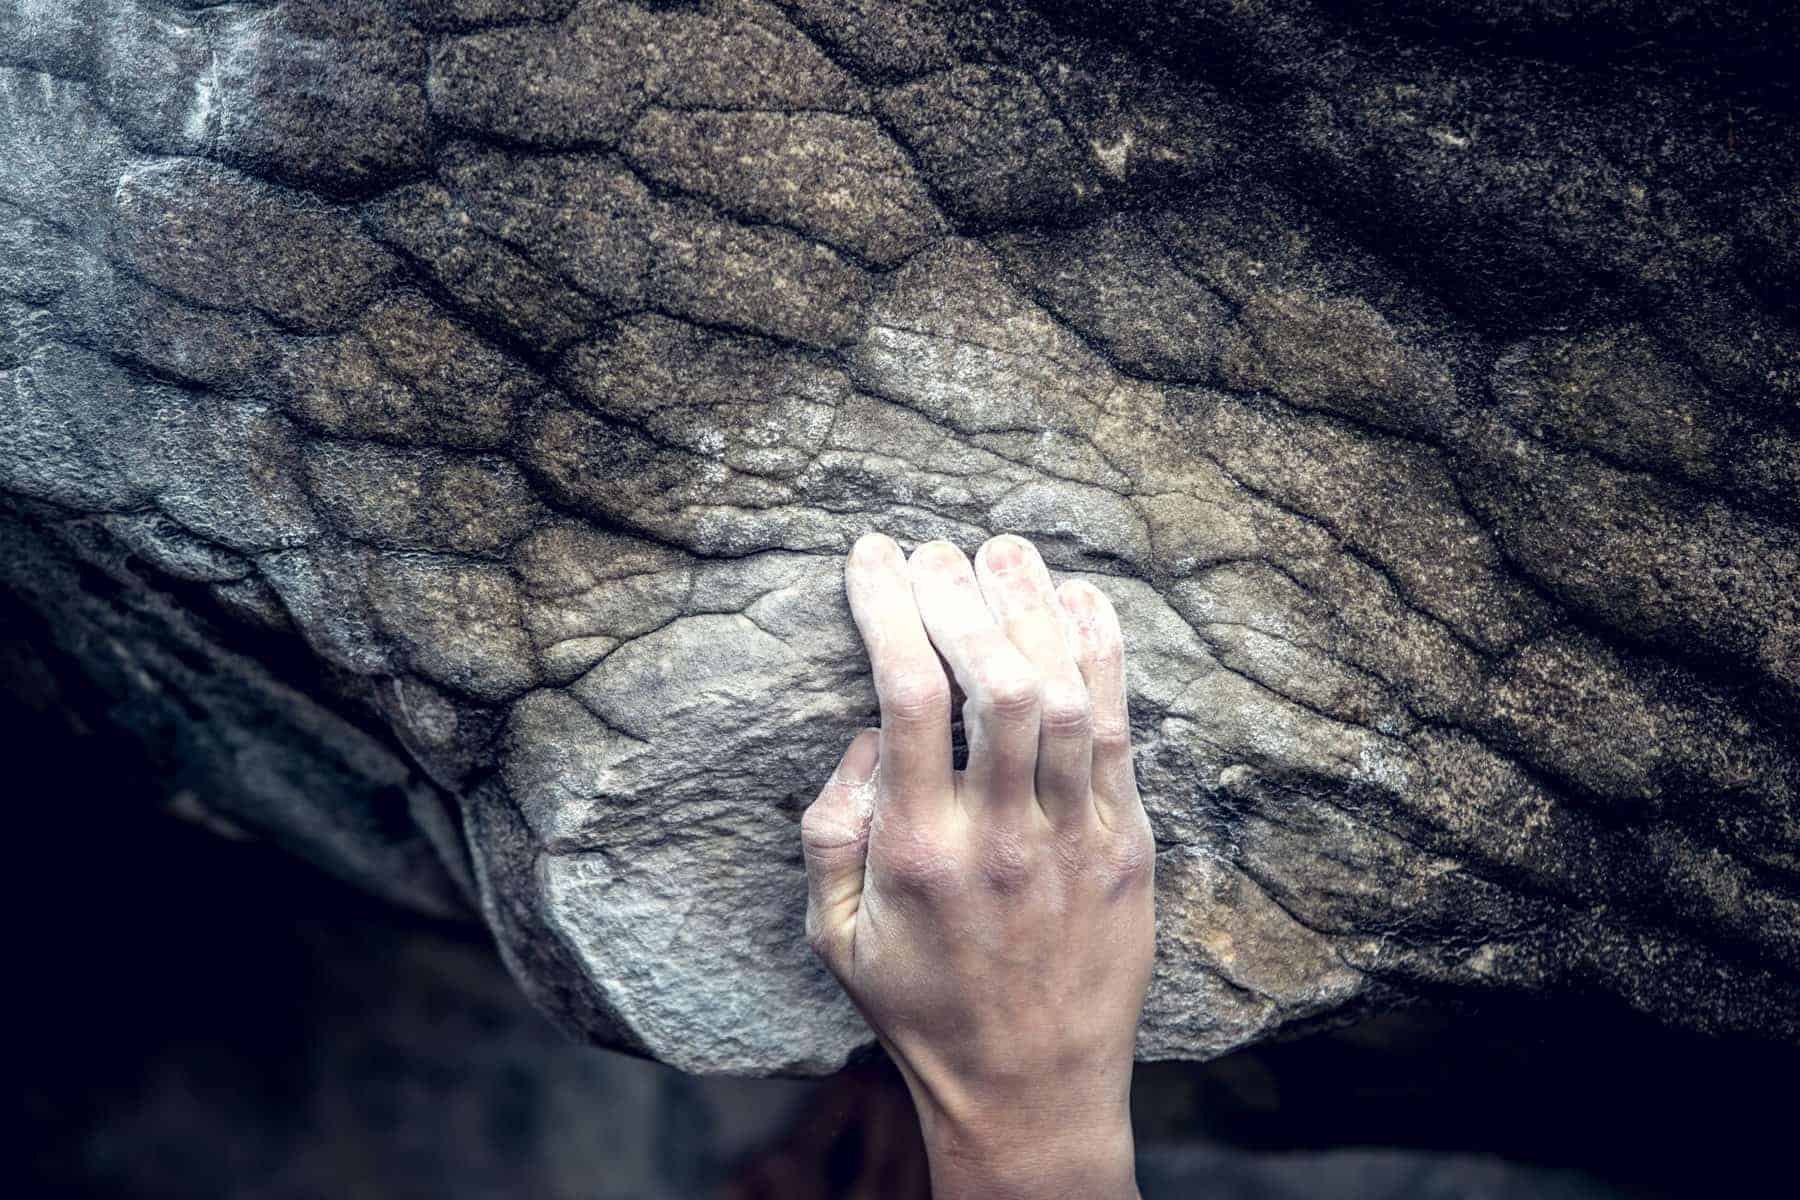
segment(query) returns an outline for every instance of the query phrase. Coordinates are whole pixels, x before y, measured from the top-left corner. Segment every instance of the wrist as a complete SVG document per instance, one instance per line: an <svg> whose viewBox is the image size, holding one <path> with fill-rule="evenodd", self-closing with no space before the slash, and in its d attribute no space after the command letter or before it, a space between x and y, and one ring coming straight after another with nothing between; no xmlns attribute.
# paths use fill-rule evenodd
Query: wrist
<svg viewBox="0 0 1800 1200"><path fill-rule="evenodd" d="M1066 1113L1013 1113L996 1120L950 1120L939 1114L929 1118L921 1114L935 1200L1139 1200L1135 1181L1134 1144L1128 1108L1096 1118Z"/></svg>

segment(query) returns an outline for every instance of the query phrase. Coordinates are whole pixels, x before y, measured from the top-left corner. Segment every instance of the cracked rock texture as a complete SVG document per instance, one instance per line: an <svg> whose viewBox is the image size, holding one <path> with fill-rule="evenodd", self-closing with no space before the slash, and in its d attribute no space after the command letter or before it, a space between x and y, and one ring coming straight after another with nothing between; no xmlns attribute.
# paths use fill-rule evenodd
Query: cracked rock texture
<svg viewBox="0 0 1800 1200"><path fill-rule="evenodd" d="M1144 1058L1199 1057L1432 995L1598 993L1676 1024L1800 1042L1800 128L1792 85L1800 36L1790 5L1287 0L1025 3L516 0L0 0L0 568L165 770L169 792L404 905L485 919L524 989L570 1029L692 1070L824 1072L870 1035L804 946L797 815L876 702L841 592L839 556L865 528L964 545L1013 529L1112 595L1127 626L1139 771L1159 843L1160 960L1139 1044Z"/></svg>

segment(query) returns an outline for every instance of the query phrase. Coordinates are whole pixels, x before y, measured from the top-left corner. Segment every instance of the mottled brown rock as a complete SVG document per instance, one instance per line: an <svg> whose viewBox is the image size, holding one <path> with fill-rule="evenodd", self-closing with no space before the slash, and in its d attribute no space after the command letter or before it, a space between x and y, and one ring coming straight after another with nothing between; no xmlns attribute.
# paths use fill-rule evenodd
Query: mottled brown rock
<svg viewBox="0 0 1800 1200"><path fill-rule="evenodd" d="M434 111L453 125L519 142L564 147L614 144L635 114L651 103L702 109L853 111L867 106L865 92L772 7L753 0L729 0L657 10L633 4L582 0L561 23L534 23L476 33L444 43L434 58L430 84Z"/></svg>
<svg viewBox="0 0 1800 1200"><path fill-rule="evenodd" d="M1022 217L1031 222L1065 220L1096 205L1102 186L1037 84L1024 72L1002 67L961 65L888 90L880 98L881 111L917 156L953 216L986 227L1000 226Z"/></svg>
<svg viewBox="0 0 1800 1200"><path fill-rule="evenodd" d="M528 369L415 293L401 293L372 307L354 330L338 336L286 342L276 377L293 413L325 433L340 436L475 449L498 446L508 437L517 408L545 386Z"/></svg>
<svg viewBox="0 0 1800 1200"><path fill-rule="evenodd" d="M535 675L523 631L516 585L508 572L494 566L433 557L406 555L369 560L369 601L383 629L394 637L411 666L426 678L479 699L500 700L516 694L532 684Z"/></svg>
<svg viewBox="0 0 1800 1200"><path fill-rule="evenodd" d="M542 511L532 491L512 465L502 459L394 449L370 443L320 441L307 449L306 466L309 489L324 512L349 536L381 546L478 554L499 552L529 530Z"/></svg>
<svg viewBox="0 0 1800 1200"><path fill-rule="evenodd" d="M108 232L113 255L152 284L203 308L255 311L283 325L310 334L344 327L391 276L392 258L360 232L351 216L314 200L270 188L225 169L194 160L168 158L123 173L110 201Z"/></svg>
<svg viewBox="0 0 1800 1200"><path fill-rule="evenodd" d="M797 815L876 702L840 587L839 557L865 529L974 547L1000 529L1034 537L1055 570L1102 586L1125 622L1137 767L1159 845L1159 961L1139 1045L1144 1057L1202 1057L1432 996L1585 995L1691 1027L1800 1041L1800 328L1795 327L1791 14L1750 2L1702 20L1680 7L1200 0L1118 5L504 0L69 5L0 0L0 575L42 612L118 720L212 810L398 902L484 920L525 991L576 1033L699 1071L829 1071L869 1039L860 1019L804 948Z"/></svg>
<svg viewBox="0 0 1800 1200"><path fill-rule="evenodd" d="M754 219L790 225L799 232L887 267L900 261L945 231L945 224L920 179L899 148L870 119L829 113L691 112L652 109L633 126L622 150L647 177L659 184L709 197L731 212Z"/></svg>

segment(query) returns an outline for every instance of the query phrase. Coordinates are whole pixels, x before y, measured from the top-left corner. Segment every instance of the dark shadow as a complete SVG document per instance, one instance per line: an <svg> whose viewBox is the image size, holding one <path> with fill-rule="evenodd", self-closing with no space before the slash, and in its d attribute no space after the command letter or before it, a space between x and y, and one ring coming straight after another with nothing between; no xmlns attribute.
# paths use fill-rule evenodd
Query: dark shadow
<svg viewBox="0 0 1800 1200"><path fill-rule="evenodd" d="M0 594L0 723L9 744L15 1058L12 1116L26 1148L22 1195L148 1197L434 1196L828 1198L904 1200L925 1195L923 1160L905 1091L892 1067L878 1060L824 1082L706 1080L568 1043L523 1001L477 925L427 921L376 902L271 848L170 816L184 807L109 729L74 671L59 669L35 620ZM1780 1097L1800 1062L1794 1050L1672 1032L1600 1003L1493 1001L1480 1009L1421 1009L1203 1064L1143 1065L1134 1096L1147 1197L1186 1195L1205 1184L1209 1197L1667 1197L1730 1194L1782 1164L1792 1107Z"/></svg>

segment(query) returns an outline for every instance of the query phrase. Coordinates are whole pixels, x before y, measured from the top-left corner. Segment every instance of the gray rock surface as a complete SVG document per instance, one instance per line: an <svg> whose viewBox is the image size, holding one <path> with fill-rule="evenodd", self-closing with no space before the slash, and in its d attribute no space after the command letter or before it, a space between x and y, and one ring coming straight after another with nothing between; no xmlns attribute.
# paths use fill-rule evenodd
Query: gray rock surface
<svg viewBox="0 0 1800 1200"><path fill-rule="evenodd" d="M569 1028L694 1071L829 1071L870 1036L802 943L797 815L875 700L840 590L838 557L863 529L974 544L1013 529L1110 593L1126 621L1140 774L1159 842L1160 958L1139 1047L1144 1058L1200 1057L1439 992L1599 992L1673 1023L1800 1041L1800 327L1796 323L1795 20L1787 6L1190 0L1116 5L537 0L0 0L0 570L111 697L120 730L159 747L192 802L405 904L482 914L526 991Z"/></svg>

